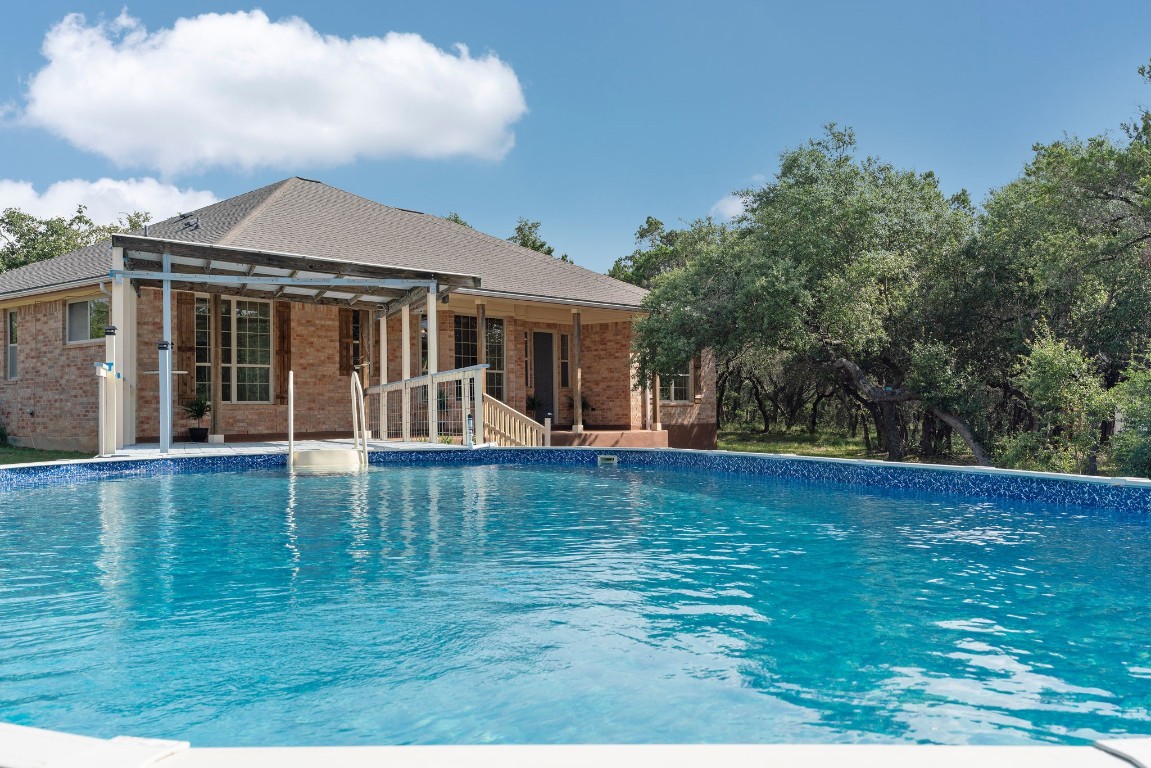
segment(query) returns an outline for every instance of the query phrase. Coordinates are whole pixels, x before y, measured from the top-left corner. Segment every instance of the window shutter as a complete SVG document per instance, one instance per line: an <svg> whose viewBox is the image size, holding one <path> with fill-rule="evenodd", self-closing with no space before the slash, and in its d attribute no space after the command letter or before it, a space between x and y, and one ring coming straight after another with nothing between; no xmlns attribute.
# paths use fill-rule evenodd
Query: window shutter
<svg viewBox="0 0 1151 768"><path fill-rule="evenodd" d="M339 376L350 376L353 369L352 353L353 343L353 314L354 310L346 308L339 308Z"/></svg>
<svg viewBox="0 0 1151 768"><path fill-rule="evenodd" d="M176 376L177 404L182 405L196 398L195 317L195 295L187 292L176 292L176 308L175 370L187 372Z"/></svg>
<svg viewBox="0 0 1151 768"><path fill-rule="evenodd" d="M275 402L279 405L286 405L288 400L288 379L292 364L291 333L291 316L292 303L287 301L274 302L273 308L274 336L274 366Z"/></svg>

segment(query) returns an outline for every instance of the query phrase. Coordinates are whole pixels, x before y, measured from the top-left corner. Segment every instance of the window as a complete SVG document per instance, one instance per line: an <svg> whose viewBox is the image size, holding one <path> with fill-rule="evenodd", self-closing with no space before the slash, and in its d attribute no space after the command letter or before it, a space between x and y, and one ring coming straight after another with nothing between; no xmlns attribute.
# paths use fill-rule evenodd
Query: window
<svg viewBox="0 0 1151 768"><path fill-rule="evenodd" d="M420 375L428 374L428 324L426 315L422 314L419 317L419 335L420 341L419 364L419 369Z"/></svg>
<svg viewBox="0 0 1151 768"><path fill-rule="evenodd" d="M570 386L570 369L569 346L569 336L565 334L561 334L559 344L560 385L560 387L566 388Z"/></svg>
<svg viewBox="0 0 1151 768"><path fill-rule="evenodd" d="M271 304L267 302L223 298L221 302L221 401L226 402L247 402L266 403L271 401ZM211 319L209 298L197 297L195 310L196 326L196 394L207 398L211 396Z"/></svg>
<svg viewBox="0 0 1151 768"><path fill-rule="evenodd" d="M524 378L525 388L531 389L531 365L530 342L530 332L524 331Z"/></svg>
<svg viewBox="0 0 1151 768"><path fill-rule="evenodd" d="M196 369L195 373L196 387L196 397L210 400L212 396L211 389L211 303L209 298L197 297L195 303L195 351Z"/></svg>
<svg viewBox="0 0 1151 768"><path fill-rule="evenodd" d="M486 323L485 342L486 362L489 366L485 381L487 393L503 402L505 396L504 379L504 323L502 319L487 318ZM478 322L476 317L456 315L454 332L455 348L454 361L456 369L478 364Z"/></svg>
<svg viewBox="0 0 1151 768"><path fill-rule="evenodd" d="M661 401L674 402L687 402L693 399L694 370L699 366L697 360L691 360L685 372L661 376L659 396Z"/></svg>
<svg viewBox="0 0 1151 768"><path fill-rule="evenodd" d="M339 311L339 342L340 346L339 369L339 374L343 376L349 376L365 362L364 352L366 337L363 331L364 324L362 313L358 310L342 307Z"/></svg>
<svg viewBox="0 0 1151 768"><path fill-rule="evenodd" d="M17 312L11 309L7 314L7 378L12 379L17 379Z"/></svg>
<svg viewBox="0 0 1151 768"><path fill-rule="evenodd" d="M67 341L71 343L99 339L103 339L105 327L108 323L108 299L94 299L87 301L72 302L67 305Z"/></svg>

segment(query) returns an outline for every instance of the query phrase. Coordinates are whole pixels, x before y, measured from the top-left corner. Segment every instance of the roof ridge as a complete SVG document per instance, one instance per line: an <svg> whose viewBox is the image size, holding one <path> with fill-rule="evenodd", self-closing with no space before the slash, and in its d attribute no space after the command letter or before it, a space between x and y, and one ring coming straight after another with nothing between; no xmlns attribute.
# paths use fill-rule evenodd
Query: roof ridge
<svg viewBox="0 0 1151 768"><path fill-rule="evenodd" d="M279 197L290 184L300 177L290 177L280 181L274 190L269 194L247 214L234 225L220 238L215 242L219 245L229 245L272 201Z"/></svg>

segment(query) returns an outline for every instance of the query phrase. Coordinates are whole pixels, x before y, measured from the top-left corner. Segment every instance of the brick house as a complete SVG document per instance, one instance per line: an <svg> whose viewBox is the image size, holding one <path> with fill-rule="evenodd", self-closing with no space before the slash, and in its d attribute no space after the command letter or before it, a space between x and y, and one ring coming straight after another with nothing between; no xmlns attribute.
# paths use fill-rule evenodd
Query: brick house
<svg viewBox="0 0 1151 768"><path fill-rule="evenodd" d="M631 357L632 323L641 313L642 289L433 216L379 204L315 181L290 178L79 251L0 274L0 299L4 361L0 385L0 422L13 444L45 448L96 450L101 404L97 365L114 359L115 374L106 397L116 446L157 441L166 432L180 439L192 425L179 406L199 397L212 401L211 432L231 440L282 438L287 428L287 371L294 371L298 436L344 436L349 430L348 386L354 369L371 385L486 363L485 391L521 413L552 415L555 444L715 447L715 365L706 353L686 373L663 381L660 398L636 387Z"/></svg>

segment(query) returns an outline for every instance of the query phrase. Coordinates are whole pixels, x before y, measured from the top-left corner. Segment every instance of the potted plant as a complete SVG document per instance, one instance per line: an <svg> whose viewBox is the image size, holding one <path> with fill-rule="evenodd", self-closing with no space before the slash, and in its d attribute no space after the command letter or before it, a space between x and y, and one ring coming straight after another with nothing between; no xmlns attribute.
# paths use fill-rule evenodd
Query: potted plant
<svg viewBox="0 0 1151 768"><path fill-rule="evenodd" d="M543 415L541 411L544 407L544 403L542 399L532 394L528 394L526 400L526 412L532 416L538 422L543 423Z"/></svg>
<svg viewBox="0 0 1151 768"><path fill-rule="evenodd" d="M196 421L197 426L189 428L189 441L194 442L207 442L209 428L202 426L202 420L211 410L211 402L202 396L197 398L186 402L182 407L188 417Z"/></svg>

